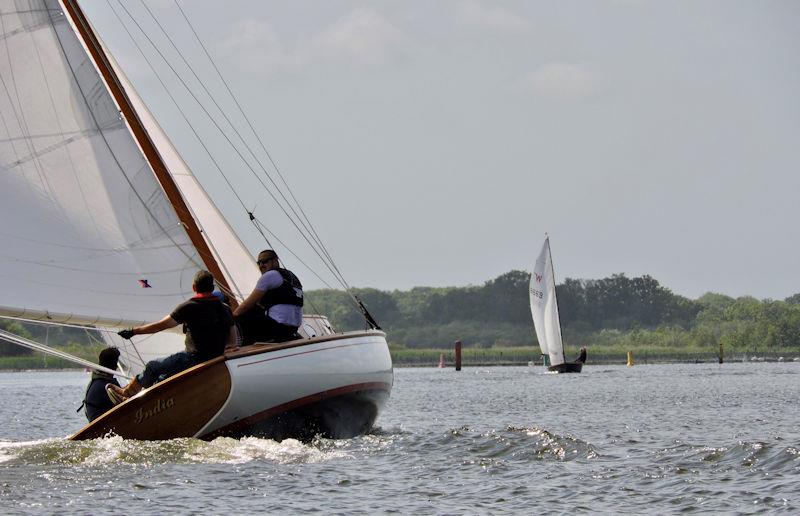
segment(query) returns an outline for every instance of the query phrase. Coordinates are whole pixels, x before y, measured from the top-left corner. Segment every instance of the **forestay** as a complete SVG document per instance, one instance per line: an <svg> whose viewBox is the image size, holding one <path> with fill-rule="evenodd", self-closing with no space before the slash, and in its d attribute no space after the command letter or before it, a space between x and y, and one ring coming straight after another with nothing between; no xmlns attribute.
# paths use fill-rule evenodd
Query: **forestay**
<svg viewBox="0 0 800 516"><path fill-rule="evenodd" d="M547 236L535 265L531 278L529 291L531 310L537 337L542 353L549 355L551 367L565 362L556 295L556 287L549 242L549 238Z"/></svg>

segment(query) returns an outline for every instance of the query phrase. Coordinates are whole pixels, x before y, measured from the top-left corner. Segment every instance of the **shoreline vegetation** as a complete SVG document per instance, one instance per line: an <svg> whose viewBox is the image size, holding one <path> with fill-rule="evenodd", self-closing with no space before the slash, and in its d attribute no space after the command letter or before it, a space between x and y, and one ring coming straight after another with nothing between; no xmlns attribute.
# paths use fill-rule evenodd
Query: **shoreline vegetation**
<svg viewBox="0 0 800 516"><path fill-rule="evenodd" d="M721 348L724 362L793 360L800 357L800 293L782 300L758 299L748 296L736 298L716 293L707 293L695 300L674 294L650 276L628 278L623 273L596 280L567 279L557 287L562 333L568 361L577 356L579 347L586 346L589 354L587 364L626 364L628 351L632 352L635 364L717 362ZM417 287L404 291L384 291L368 288L353 289L387 334L394 364L398 366L437 366L442 355L446 366L453 365L453 343L459 339L463 345L462 365L515 365L540 364L541 360L530 313L528 295L530 275L523 271L511 271L477 286L455 287ZM94 362L104 345L97 332L76 328L51 326L0 319L0 327ZM306 312L326 314L338 332L364 329L363 317L346 292L324 289L306 292ZM30 351L0 340L0 370L58 369L77 368L71 363Z"/></svg>
<svg viewBox="0 0 800 516"><path fill-rule="evenodd" d="M542 358L537 350L513 347L488 349L472 348L463 348L462 353L462 367L513 366L542 366ZM678 363L717 363L719 358L718 354L699 350L631 349L635 365ZM454 350L424 349L403 350L391 350L394 367L438 367L441 358L445 368L452 369L455 364ZM59 358L38 356L22 356L0 357L0 372L84 370L84 368ZM723 356L723 363L758 362L800 362L800 352L796 349L765 351L737 352ZM613 350L604 350L589 355L586 367L605 365L625 365L627 361L627 351ZM567 354L568 361L577 356L577 352Z"/></svg>

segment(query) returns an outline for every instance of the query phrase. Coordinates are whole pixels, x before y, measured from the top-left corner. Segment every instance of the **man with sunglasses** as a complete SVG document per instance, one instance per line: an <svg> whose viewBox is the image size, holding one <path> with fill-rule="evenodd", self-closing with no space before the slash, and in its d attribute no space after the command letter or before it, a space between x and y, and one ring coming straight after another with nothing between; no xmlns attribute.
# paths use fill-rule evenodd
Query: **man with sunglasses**
<svg viewBox="0 0 800 516"><path fill-rule="evenodd" d="M241 328L243 346L258 342L282 342L299 338L297 331L302 321L303 291L299 279L290 271L281 267L277 254L272 250L264 250L258 254L257 263L262 274L252 292L234 311L234 315Z"/></svg>

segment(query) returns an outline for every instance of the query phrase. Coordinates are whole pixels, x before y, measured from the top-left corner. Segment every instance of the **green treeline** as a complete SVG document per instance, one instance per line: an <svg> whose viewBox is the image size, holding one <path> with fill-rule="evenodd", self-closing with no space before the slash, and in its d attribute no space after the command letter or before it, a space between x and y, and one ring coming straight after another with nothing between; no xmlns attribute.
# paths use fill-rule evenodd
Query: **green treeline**
<svg viewBox="0 0 800 516"><path fill-rule="evenodd" d="M557 289L562 332L569 357L581 346L591 346L590 360L604 355L621 361L629 349L637 355L675 357L717 353L721 343L726 353L763 353L800 355L800 293L781 301L748 297L734 298L720 294L708 293L695 300L676 295L649 276L629 278L622 274L596 280L566 279ZM529 272L511 271L479 286L438 288L418 287L405 291L384 291L368 288L354 290L386 332L394 354L399 358L404 354L421 363L435 363L438 351L422 356L423 350L451 350L454 341L460 338L467 348L474 348L478 362L502 355L502 361L517 362L537 359L538 353L528 300ZM23 323L0 319L1 328L94 361L103 345L100 339L81 329ZM317 290L308 292L305 312L326 314L338 331L364 329L364 319L348 295L338 290ZM67 367L73 366L0 340L0 368Z"/></svg>
<svg viewBox="0 0 800 516"><path fill-rule="evenodd" d="M720 294L708 293L695 300L676 295L650 276L629 278L622 273L596 280L567 279L556 287L564 340L567 347L596 346L623 349L682 349L715 353L721 343L728 352L800 350L800 293L782 301L760 300L750 297L734 298ZM534 346L536 342L528 301L529 272L511 271L479 286L438 288L417 287L407 291L382 291L374 289L354 289L356 293L386 332L393 348L451 348L454 340L459 339L468 347L499 347ZM364 329L363 319L354 304L344 292L332 290L315 290L307 293L306 311L327 314L338 330Z"/></svg>

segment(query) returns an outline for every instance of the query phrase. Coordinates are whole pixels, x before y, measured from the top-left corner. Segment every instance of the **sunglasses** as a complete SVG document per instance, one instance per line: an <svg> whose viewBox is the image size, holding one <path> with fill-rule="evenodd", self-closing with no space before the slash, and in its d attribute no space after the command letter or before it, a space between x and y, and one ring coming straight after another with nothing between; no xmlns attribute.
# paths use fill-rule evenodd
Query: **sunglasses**
<svg viewBox="0 0 800 516"><path fill-rule="evenodd" d="M262 260L258 260L256 263L259 265L265 265L274 260L276 259L274 258L270 258L268 259Z"/></svg>

